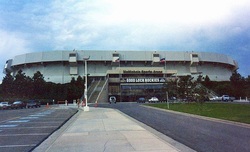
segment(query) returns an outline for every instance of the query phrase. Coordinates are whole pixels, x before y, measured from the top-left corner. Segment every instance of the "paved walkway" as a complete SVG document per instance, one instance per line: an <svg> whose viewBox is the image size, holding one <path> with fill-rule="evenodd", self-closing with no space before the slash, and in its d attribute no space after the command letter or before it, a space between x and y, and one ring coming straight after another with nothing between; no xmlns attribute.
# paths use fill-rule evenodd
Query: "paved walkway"
<svg viewBox="0 0 250 152"><path fill-rule="evenodd" d="M39 146L33 151L38 152L43 151L52 152L72 152L70 151L79 152L146 152L166 152L189 151L193 151L193 150L177 142L166 136L139 122L115 109L101 108L94 108L90 107L90 111L86 112L81 110L72 118L65 125L46 140Z"/></svg>

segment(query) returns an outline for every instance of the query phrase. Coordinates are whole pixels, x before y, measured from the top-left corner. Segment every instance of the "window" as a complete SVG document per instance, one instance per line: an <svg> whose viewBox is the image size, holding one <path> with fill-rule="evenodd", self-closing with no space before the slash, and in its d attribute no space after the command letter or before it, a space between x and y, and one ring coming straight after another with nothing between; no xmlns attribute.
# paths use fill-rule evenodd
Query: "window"
<svg viewBox="0 0 250 152"><path fill-rule="evenodd" d="M71 53L70 52L69 57L76 57L76 53Z"/></svg>
<svg viewBox="0 0 250 152"><path fill-rule="evenodd" d="M153 54L153 57L159 57L159 54Z"/></svg>
<svg viewBox="0 0 250 152"><path fill-rule="evenodd" d="M198 54L192 54L192 57L198 58Z"/></svg>
<svg viewBox="0 0 250 152"><path fill-rule="evenodd" d="M114 57L119 57L119 54L118 53L114 53L113 56Z"/></svg>

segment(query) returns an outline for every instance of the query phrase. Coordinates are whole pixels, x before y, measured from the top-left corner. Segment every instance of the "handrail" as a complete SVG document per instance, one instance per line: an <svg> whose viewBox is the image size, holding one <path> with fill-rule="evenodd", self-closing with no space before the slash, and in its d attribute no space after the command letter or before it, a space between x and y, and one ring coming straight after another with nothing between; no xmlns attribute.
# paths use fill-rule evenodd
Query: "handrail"
<svg viewBox="0 0 250 152"><path fill-rule="evenodd" d="M108 81L108 80L107 78L103 86L96 99L95 103L97 103L100 97L101 93L102 93L104 88L106 85Z"/></svg>
<svg viewBox="0 0 250 152"><path fill-rule="evenodd" d="M91 99L92 96L96 90L99 85L101 81L101 79L99 79L98 83L97 83L91 93L88 98Z"/></svg>

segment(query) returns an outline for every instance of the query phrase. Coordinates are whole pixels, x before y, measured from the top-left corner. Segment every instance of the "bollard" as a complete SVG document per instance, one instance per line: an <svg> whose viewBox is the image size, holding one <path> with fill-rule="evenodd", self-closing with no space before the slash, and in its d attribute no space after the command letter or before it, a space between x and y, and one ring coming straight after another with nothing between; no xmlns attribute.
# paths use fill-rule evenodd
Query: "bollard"
<svg viewBox="0 0 250 152"><path fill-rule="evenodd" d="M95 106L96 107L98 107L98 103L96 101Z"/></svg>
<svg viewBox="0 0 250 152"><path fill-rule="evenodd" d="M82 106L83 108L86 104L86 102L85 98L82 102Z"/></svg>
<svg viewBox="0 0 250 152"><path fill-rule="evenodd" d="M47 102L46 108L49 108L49 103Z"/></svg>

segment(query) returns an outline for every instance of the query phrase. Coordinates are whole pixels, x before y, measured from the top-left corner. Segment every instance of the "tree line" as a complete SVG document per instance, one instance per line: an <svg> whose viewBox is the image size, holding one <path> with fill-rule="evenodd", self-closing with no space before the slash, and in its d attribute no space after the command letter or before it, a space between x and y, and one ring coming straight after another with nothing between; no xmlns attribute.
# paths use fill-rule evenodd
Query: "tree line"
<svg viewBox="0 0 250 152"><path fill-rule="evenodd" d="M32 77L26 76L24 72L20 69L15 76L8 74L3 78L2 83L0 86L0 99L1 97L3 102L3 100L12 101L20 99L18 100L38 99L45 100L51 102L53 101L51 100L58 101L62 101L66 100L71 101L81 98L82 95L84 91L84 85L85 81L83 77L78 76L76 80L73 76L70 83L63 84L59 84L45 81L42 73L38 71L37 71Z"/></svg>
<svg viewBox="0 0 250 152"><path fill-rule="evenodd" d="M15 76L9 75L11 74L6 74L0 86L0 98L2 102L6 100L13 101L19 99L25 100L32 99L55 100L55 101L64 100L72 101L81 98L84 92L84 85L85 81L83 77L78 76L76 80L73 76L70 83L63 84L59 84L51 82L46 82L41 72L37 71L32 77L26 76L22 70L19 70ZM199 83L220 95L227 94L235 97L239 99L240 97L243 98L247 97L250 98L250 76L245 78L235 71L230 78L230 81L220 81L222 82L215 81L211 81L207 75L206 77L200 76L195 81L194 78L190 76L181 77L177 80L166 83L163 89L164 92L168 91L168 95L183 98L187 96L195 93L200 94L204 94L206 90L199 88L195 87Z"/></svg>
<svg viewBox="0 0 250 152"><path fill-rule="evenodd" d="M250 98L250 76L249 74L246 78L242 76L236 71L235 71L230 78L230 81L223 81L219 82L213 81L204 81L203 84L207 87L220 95L226 94L237 98L242 98L242 99L246 97Z"/></svg>
<svg viewBox="0 0 250 152"><path fill-rule="evenodd" d="M219 95L220 96L224 95L224 94L232 96L237 98L238 99L243 98L241 99L245 99L246 97L250 98L250 77L249 75L246 79L242 76L236 71L235 71L230 78L230 81L211 81L209 77L207 76L203 77L202 75L198 76L197 80L193 80L195 79L191 75L183 76L166 83L163 89L164 92L168 92L168 96L171 97L177 97L181 99L184 99L193 98L189 100L194 100L194 97L199 99L195 99L198 101L203 101L208 99L207 92L206 88L213 91ZM200 86L205 86L205 89L204 87Z"/></svg>

